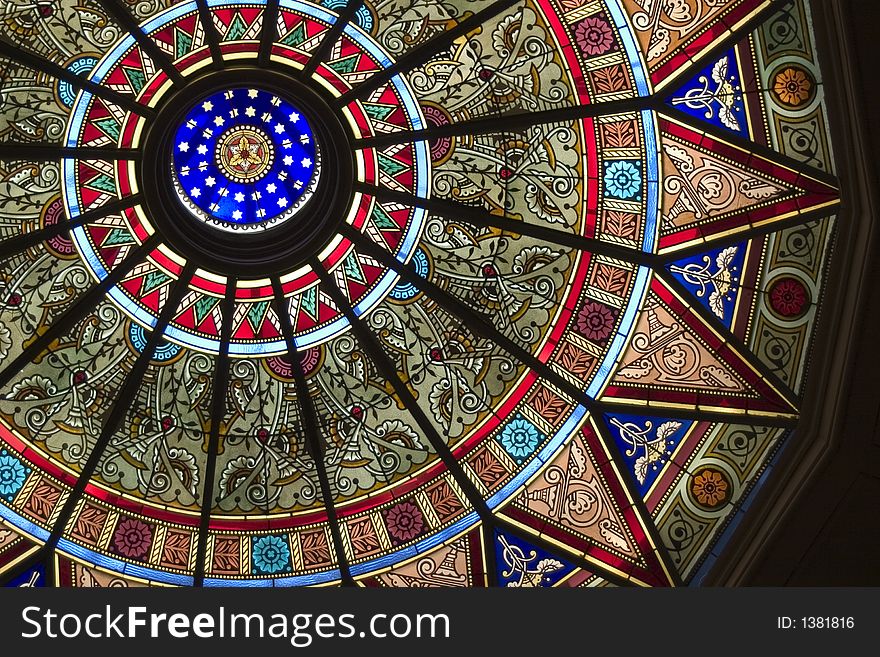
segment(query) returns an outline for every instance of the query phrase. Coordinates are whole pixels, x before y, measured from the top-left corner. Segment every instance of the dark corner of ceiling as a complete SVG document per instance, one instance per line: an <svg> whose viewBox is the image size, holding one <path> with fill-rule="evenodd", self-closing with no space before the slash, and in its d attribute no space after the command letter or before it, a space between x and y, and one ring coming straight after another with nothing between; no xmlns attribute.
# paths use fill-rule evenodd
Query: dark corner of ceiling
<svg viewBox="0 0 880 657"><path fill-rule="evenodd" d="M826 292L827 306L823 311L813 355L811 379L805 395L803 416L793 443L783 454L774 477L760 492L750 515L704 584L722 586L880 586L880 342L877 335L880 324L880 200L876 154L880 153L880 88L876 52L877 26L880 22L880 4L875 0L813 0L812 7L821 63L843 199L834 258Z"/></svg>

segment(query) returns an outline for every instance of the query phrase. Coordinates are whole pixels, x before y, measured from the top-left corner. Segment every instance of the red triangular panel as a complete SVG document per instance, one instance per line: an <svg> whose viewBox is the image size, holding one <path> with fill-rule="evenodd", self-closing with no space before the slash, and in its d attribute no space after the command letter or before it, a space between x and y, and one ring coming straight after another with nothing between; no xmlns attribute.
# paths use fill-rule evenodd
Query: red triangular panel
<svg viewBox="0 0 880 657"><path fill-rule="evenodd" d="M794 416L798 411L772 384L765 380L740 352L728 343L659 278L654 277L649 294L636 322L630 343L620 359L617 371L601 396L601 400L626 403L661 414L662 409L688 407L740 415L775 416Z"/></svg>
<svg viewBox="0 0 880 657"><path fill-rule="evenodd" d="M481 534L481 529L479 525L467 533L411 560L398 565L378 575L364 579L360 583L367 587L423 588L428 587L456 588L463 587L487 587L487 576Z"/></svg>
<svg viewBox="0 0 880 657"><path fill-rule="evenodd" d="M544 539L558 546L562 552L568 552L631 579L640 585L667 586L672 584L672 579L664 567L642 519L607 452L591 423L587 422L552 459L500 513L530 533L540 534Z"/></svg>
<svg viewBox="0 0 880 657"><path fill-rule="evenodd" d="M663 178L659 251L670 251L710 241L716 238L775 223L808 212L832 206L838 200L838 191L827 184L731 144L670 120L661 119L661 155Z"/></svg>

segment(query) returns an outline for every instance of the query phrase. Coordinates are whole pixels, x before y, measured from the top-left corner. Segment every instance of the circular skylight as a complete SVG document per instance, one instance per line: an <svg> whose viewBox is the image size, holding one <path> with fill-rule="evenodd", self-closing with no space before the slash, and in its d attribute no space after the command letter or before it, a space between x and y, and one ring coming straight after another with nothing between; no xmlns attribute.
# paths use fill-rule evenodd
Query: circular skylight
<svg viewBox="0 0 880 657"><path fill-rule="evenodd" d="M172 171L176 190L183 205L199 219L225 230L253 230L275 225L292 217L306 204L316 189L320 175L320 151L307 118L291 103L269 91L252 88L220 90L195 103L182 119L173 139Z"/></svg>

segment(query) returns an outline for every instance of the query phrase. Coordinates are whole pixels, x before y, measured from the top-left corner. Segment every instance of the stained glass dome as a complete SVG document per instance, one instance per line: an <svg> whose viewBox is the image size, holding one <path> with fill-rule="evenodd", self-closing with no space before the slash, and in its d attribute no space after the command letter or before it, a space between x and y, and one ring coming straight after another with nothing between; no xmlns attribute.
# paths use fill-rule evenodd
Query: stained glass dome
<svg viewBox="0 0 880 657"><path fill-rule="evenodd" d="M44 0L7 3L0 49L0 572L8 582L68 586L294 586L664 586L700 583L798 426L840 199L808 3L798 0L783 10L768 0L323 0Z"/></svg>

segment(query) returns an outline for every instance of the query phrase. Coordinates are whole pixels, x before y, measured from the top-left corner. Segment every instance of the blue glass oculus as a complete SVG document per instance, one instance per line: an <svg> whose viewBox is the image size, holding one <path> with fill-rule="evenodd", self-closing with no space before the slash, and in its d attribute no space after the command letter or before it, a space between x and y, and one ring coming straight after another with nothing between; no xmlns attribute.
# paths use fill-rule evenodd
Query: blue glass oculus
<svg viewBox="0 0 880 657"><path fill-rule="evenodd" d="M314 192L320 176L320 151L306 117L292 104L269 91L251 88L235 88L217 92L202 99L191 108L175 132L173 145L172 172L176 191L183 205L199 220L221 229L232 231L264 230L290 218L302 208Z"/></svg>

